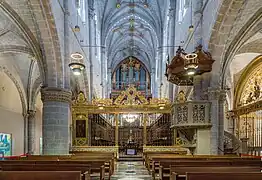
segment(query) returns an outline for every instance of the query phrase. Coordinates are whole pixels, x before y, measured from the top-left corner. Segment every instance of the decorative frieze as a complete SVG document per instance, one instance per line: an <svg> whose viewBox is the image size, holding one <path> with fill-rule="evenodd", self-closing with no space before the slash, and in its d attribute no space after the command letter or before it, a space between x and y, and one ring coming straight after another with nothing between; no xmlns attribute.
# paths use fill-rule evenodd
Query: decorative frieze
<svg viewBox="0 0 262 180"><path fill-rule="evenodd" d="M98 152L96 151L101 152L118 152L118 146L80 146L82 147L78 146L73 146L72 149L73 152Z"/></svg>
<svg viewBox="0 0 262 180"><path fill-rule="evenodd" d="M41 99L44 103L46 101L50 101L67 102L71 102L72 96L72 95L71 91L66 90L61 88L47 87L46 88L42 88L41 91Z"/></svg>

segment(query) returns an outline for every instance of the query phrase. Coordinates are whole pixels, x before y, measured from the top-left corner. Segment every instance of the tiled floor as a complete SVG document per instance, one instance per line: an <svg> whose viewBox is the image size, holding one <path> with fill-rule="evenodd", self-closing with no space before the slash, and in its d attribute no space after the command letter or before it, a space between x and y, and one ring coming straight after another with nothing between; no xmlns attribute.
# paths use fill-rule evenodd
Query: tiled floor
<svg viewBox="0 0 262 180"><path fill-rule="evenodd" d="M149 175L147 170L141 161L135 162L117 162L115 172L111 179L114 180L151 180L151 176Z"/></svg>

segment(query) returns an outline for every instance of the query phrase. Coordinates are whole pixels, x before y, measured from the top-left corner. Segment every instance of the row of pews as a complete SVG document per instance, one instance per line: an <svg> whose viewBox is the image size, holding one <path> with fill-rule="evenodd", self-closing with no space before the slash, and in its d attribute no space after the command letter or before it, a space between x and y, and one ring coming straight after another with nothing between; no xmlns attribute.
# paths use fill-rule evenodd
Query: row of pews
<svg viewBox="0 0 262 180"><path fill-rule="evenodd" d="M182 156L168 152L149 152L144 154L144 162L146 167L152 176L152 179L167 180L201 180L205 179L212 180L235 180L233 179L242 180L262 180L261 167L262 163L260 158L256 158L233 156L219 156L197 155L193 156L187 155Z"/></svg>
<svg viewBox="0 0 262 180"><path fill-rule="evenodd" d="M0 180L55 180L59 179L68 180L89 180L94 177L101 180L110 179L110 178L114 171L114 153L106 152L84 152L71 155L37 155L29 156L21 158L17 158L10 160L4 160L0 161Z"/></svg>

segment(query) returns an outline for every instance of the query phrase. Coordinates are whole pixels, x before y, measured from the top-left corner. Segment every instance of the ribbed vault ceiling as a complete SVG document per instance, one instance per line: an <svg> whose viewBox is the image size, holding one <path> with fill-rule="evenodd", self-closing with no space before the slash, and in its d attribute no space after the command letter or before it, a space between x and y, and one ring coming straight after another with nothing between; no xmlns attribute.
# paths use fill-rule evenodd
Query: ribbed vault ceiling
<svg viewBox="0 0 262 180"><path fill-rule="evenodd" d="M151 68L154 64L156 53L157 48L162 44L162 34L164 25L164 21L169 4L169 0L146 0L105 0L100 4L101 8L100 12L102 12L102 23L101 30L102 38L101 40L103 45L105 45L108 57L108 67L114 67L122 60L126 57L132 55L136 57L145 63L148 68ZM117 4L119 6L117 9Z"/></svg>

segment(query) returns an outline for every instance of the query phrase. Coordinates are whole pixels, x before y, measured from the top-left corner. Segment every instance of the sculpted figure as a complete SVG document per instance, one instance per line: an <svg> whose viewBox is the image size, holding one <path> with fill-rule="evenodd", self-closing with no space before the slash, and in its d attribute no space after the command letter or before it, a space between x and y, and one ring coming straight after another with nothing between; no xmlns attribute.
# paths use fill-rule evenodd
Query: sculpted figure
<svg viewBox="0 0 262 180"><path fill-rule="evenodd" d="M254 91L254 95L255 99L258 99L260 96L260 88L257 81L255 81Z"/></svg>
<svg viewBox="0 0 262 180"><path fill-rule="evenodd" d="M176 101L180 103L184 103L186 100L185 94L184 91L181 90L177 96Z"/></svg>
<svg viewBox="0 0 262 180"><path fill-rule="evenodd" d="M253 100L253 96L251 91L249 95L247 98L246 103L251 103Z"/></svg>

